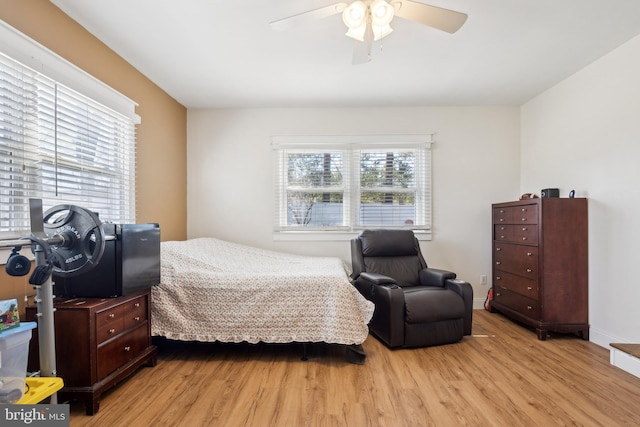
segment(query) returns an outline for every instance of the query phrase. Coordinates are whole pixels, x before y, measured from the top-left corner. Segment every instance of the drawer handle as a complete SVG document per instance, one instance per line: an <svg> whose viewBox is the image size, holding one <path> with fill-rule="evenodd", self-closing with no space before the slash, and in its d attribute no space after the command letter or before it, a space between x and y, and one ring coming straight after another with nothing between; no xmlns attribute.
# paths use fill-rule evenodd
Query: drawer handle
<svg viewBox="0 0 640 427"><path fill-rule="evenodd" d="M533 254L531 252L527 252L526 256L527 255L528 256L532 256Z"/></svg>
<svg viewBox="0 0 640 427"><path fill-rule="evenodd" d="M501 262L500 261L496 261L496 265L501 265Z"/></svg>
<svg viewBox="0 0 640 427"><path fill-rule="evenodd" d="M501 209L502 210L499 210L500 213L504 213L505 211Z"/></svg>
<svg viewBox="0 0 640 427"><path fill-rule="evenodd" d="M113 319L115 317L115 313L110 313L108 316L108 318Z"/></svg>
<svg viewBox="0 0 640 427"><path fill-rule="evenodd" d="M113 334L117 331L115 329L111 328L110 330L109 328L109 333L112 334Z"/></svg>
<svg viewBox="0 0 640 427"><path fill-rule="evenodd" d="M496 293L497 296L501 296L501 293L499 292Z"/></svg>
<svg viewBox="0 0 640 427"><path fill-rule="evenodd" d="M527 240L527 237L522 237L522 240L525 241Z"/></svg>
<svg viewBox="0 0 640 427"><path fill-rule="evenodd" d="M125 346L124 349L127 353L128 352L131 350L131 347L129 346Z"/></svg>
<svg viewBox="0 0 640 427"><path fill-rule="evenodd" d="M533 288L529 286L528 285L527 290L531 291Z"/></svg>
<svg viewBox="0 0 640 427"><path fill-rule="evenodd" d="M526 270L527 273L531 273L532 271L532 269L528 268Z"/></svg>
<svg viewBox="0 0 640 427"><path fill-rule="evenodd" d="M501 251L501 249L502 248L498 247L497 246L496 251Z"/></svg>
<svg viewBox="0 0 640 427"><path fill-rule="evenodd" d="M505 220L502 218L500 218L499 221L502 222Z"/></svg>
<svg viewBox="0 0 640 427"><path fill-rule="evenodd" d="M522 212L526 212L528 210L526 208L522 208L521 210Z"/></svg>
<svg viewBox="0 0 640 427"><path fill-rule="evenodd" d="M501 276L496 276L496 280L501 280Z"/></svg>
<svg viewBox="0 0 640 427"><path fill-rule="evenodd" d="M527 219L525 218L521 218L521 221L525 222Z"/></svg>
<svg viewBox="0 0 640 427"><path fill-rule="evenodd" d="M141 317L138 316L134 317L134 321L138 322L139 320L140 322L140 318Z"/></svg>
<svg viewBox="0 0 640 427"><path fill-rule="evenodd" d="M134 306L135 308L139 308L140 307L140 303L135 303Z"/></svg>
<svg viewBox="0 0 640 427"><path fill-rule="evenodd" d="M528 311L529 310L532 310L533 309L532 306L527 306Z"/></svg>

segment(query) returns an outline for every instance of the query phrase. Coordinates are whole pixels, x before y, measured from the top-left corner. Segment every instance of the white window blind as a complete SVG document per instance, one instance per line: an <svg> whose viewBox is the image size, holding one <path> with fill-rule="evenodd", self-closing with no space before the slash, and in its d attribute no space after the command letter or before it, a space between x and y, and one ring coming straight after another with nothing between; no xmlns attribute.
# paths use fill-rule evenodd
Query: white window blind
<svg viewBox="0 0 640 427"><path fill-rule="evenodd" d="M427 178L430 151L423 148L402 148L390 147L386 149L358 150L357 154L360 184L359 188L360 194L357 224L361 226L406 226L412 228L427 228L430 224L429 210L430 202L430 189Z"/></svg>
<svg viewBox="0 0 640 427"><path fill-rule="evenodd" d="M275 160L275 231L355 231L366 228L406 228L431 233L431 152L432 134L423 135L294 137L273 137Z"/></svg>
<svg viewBox="0 0 640 427"><path fill-rule="evenodd" d="M291 149L292 150L283 150L283 164L286 168L284 179L286 183L283 189L282 199L286 206L286 225L292 227L306 227L311 226L327 228L342 227L344 222L344 198L345 186L348 176L343 175L346 153L339 151L331 151L321 152Z"/></svg>
<svg viewBox="0 0 640 427"><path fill-rule="evenodd" d="M96 102L91 99L0 53L0 231L29 230L28 198L42 198L45 209L58 204L74 204L97 212L102 220L127 223L135 221L135 121Z"/></svg>

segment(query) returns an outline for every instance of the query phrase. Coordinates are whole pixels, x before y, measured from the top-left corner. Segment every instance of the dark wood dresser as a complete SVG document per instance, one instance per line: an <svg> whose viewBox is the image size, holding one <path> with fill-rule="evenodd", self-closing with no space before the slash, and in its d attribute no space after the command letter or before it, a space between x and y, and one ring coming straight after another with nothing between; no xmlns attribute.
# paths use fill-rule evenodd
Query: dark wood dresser
<svg viewBox="0 0 640 427"><path fill-rule="evenodd" d="M544 340L550 331L562 333L576 333L587 341L589 336L588 299L588 215L587 198L538 198L526 200L492 204L493 240L493 298L490 311L497 311L513 319L535 328L539 339Z"/></svg>
<svg viewBox="0 0 640 427"><path fill-rule="evenodd" d="M75 399L84 400L87 414L92 415L98 411L100 398L103 392L129 376L142 365L155 366L157 350L151 343L151 298L149 289L133 294L115 298L54 298L55 311L54 316L56 340L56 359L57 375L64 379L64 387L58 394L60 402ZM37 370L38 362L37 336L31 340L29 371ZM26 319L36 320L36 307L26 307Z"/></svg>

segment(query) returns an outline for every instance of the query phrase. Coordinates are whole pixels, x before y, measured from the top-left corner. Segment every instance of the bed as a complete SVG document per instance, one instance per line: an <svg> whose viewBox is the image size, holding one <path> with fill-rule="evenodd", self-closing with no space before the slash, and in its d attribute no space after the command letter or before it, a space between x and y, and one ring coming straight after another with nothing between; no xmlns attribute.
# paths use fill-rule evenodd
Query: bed
<svg viewBox="0 0 640 427"><path fill-rule="evenodd" d="M362 345L369 333L368 324L373 314L374 306L362 296L349 282L347 266L340 258L302 256L266 250L213 238L197 238L184 241L161 242L161 284L152 288L152 335L180 341L271 343L323 343L346 345L348 360L353 361L354 356L363 362L365 357Z"/></svg>

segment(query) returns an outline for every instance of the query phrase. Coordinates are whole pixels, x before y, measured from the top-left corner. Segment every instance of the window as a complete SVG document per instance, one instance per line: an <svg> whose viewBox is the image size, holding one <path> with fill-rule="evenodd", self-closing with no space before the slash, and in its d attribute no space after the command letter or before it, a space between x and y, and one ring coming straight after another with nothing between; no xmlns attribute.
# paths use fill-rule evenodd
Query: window
<svg viewBox="0 0 640 427"><path fill-rule="evenodd" d="M75 204L97 212L102 220L117 222L135 222L135 120L119 113L0 53L0 232L29 230L29 198L41 198L46 209L58 204Z"/></svg>
<svg viewBox="0 0 640 427"><path fill-rule="evenodd" d="M275 187L275 232L300 231L354 231L372 227L405 228L431 233L431 165L430 146L432 142L432 134L422 135L327 137L273 137L276 176Z"/></svg>

